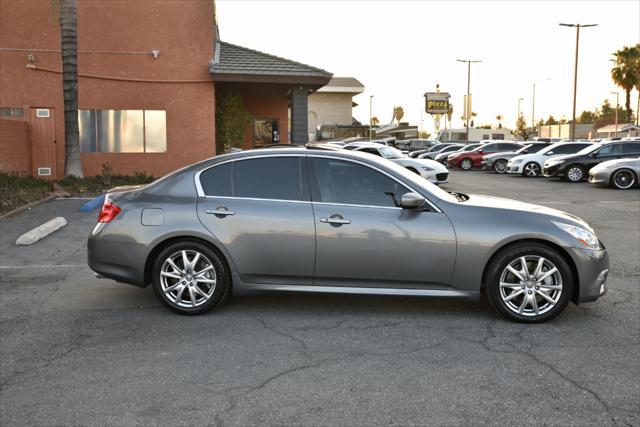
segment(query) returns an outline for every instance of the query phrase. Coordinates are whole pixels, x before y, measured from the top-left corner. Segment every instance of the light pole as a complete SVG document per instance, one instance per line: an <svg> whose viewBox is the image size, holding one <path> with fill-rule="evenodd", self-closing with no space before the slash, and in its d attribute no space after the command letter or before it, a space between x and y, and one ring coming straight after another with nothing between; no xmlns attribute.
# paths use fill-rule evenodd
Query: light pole
<svg viewBox="0 0 640 427"><path fill-rule="evenodd" d="M533 82L532 104L532 127L535 131L536 124L535 126L535 112L536 92L536 82ZM548 78L546 80L548 81L552 79Z"/></svg>
<svg viewBox="0 0 640 427"><path fill-rule="evenodd" d="M576 27L576 43L575 56L574 79L573 108L571 129L570 136L571 140L575 139L576 112L577 83L578 60L579 50L579 38L580 28L584 28L597 26L599 24L572 24L560 23L559 26L572 27Z"/></svg>
<svg viewBox="0 0 640 427"><path fill-rule="evenodd" d="M372 136L372 101L375 95L370 95L370 100L369 104L370 109L369 113L369 140L371 140Z"/></svg>
<svg viewBox="0 0 640 427"><path fill-rule="evenodd" d="M615 92L611 92L611 94L615 94L616 96L615 118L615 132L614 137L617 137L618 131L618 119L619 99L619 92L617 91L613 91Z"/></svg>
<svg viewBox="0 0 640 427"><path fill-rule="evenodd" d="M521 115L521 101L525 100L521 96L518 100L517 117L517 119L518 121ZM516 123L517 125L517 122Z"/></svg>
<svg viewBox="0 0 640 427"><path fill-rule="evenodd" d="M470 75L471 63L476 63L483 62L480 60L458 59L456 60L459 62L467 63L468 67L467 89L466 108L466 143L469 144L469 118L471 115L470 87Z"/></svg>

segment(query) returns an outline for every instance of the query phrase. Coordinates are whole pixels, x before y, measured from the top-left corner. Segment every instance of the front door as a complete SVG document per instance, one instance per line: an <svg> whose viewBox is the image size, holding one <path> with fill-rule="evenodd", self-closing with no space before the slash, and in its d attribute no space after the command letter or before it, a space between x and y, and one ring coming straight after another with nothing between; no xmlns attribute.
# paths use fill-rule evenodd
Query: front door
<svg viewBox="0 0 640 427"><path fill-rule="evenodd" d="M445 289L449 285L455 262L456 246L454 230L445 214L433 211L413 211L396 207L392 195L398 198L412 190L390 176L363 164L347 160L316 157L310 158L312 198L316 224L316 260L314 285L331 286L389 287L419 289Z"/></svg>
<svg viewBox="0 0 640 427"><path fill-rule="evenodd" d="M52 108L30 108L30 123L32 156L32 174L37 177L51 179L56 177L56 146L55 123L55 110Z"/></svg>
<svg viewBox="0 0 640 427"><path fill-rule="evenodd" d="M201 197L198 202L198 217L215 238L222 243L229 254L243 282L257 284L310 285L312 281L315 251L315 233L313 215L308 188L304 156L268 156L224 163L205 170L199 176Z"/></svg>

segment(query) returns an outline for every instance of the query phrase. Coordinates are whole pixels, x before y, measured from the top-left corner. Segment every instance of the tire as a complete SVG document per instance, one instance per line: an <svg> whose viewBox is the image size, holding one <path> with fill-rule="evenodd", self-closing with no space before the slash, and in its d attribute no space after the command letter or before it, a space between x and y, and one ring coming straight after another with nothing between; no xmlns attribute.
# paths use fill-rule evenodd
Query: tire
<svg viewBox="0 0 640 427"><path fill-rule="evenodd" d="M637 179L633 171L629 169L619 169L612 174L611 179L611 186L617 189L621 190L625 190L633 187L636 183Z"/></svg>
<svg viewBox="0 0 640 427"><path fill-rule="evenodd" d="M574 279L569 265L562 255L552 248L544 244L533 242L515 243L500 250L492 259L487 267L485 278L485 291L488 299L493 309L508 319L523 323L539 323L552 319L565 309L573 294ZM528 272L526 277L522 266L522 259L524 257ZM537 268L542 257L542 267L536 276ZM510 271L509 267L516 271L520 277ZM527 279L523 282L521 278Z"/></svg>
<svg viewBox="0 0 640 427"><path fill-rule="evenodd" d="M162 250L155 259L152 270L152 284L155 295L168 309L181 314L192 315L203 314L224 300L230 287L229 280L229 274L224 263L215 251L203 244L195 241L185 240L170 245ZM191 264L199 253L195 266L188 265L185 269L184 254L186 254L188 263ZM197 271L202 273L196 275Z"/></svg>
<svg viewBox="0 0 640 427"><path fill-rule="evenodd" d="M499 159L493 163L493 171L499 174L505 174L507 171L507 161L503 159Z"/></svg>
<svg viewBox="0 0 640 427"><path fill-rule="evenodd" d="M580 165L575 164L568 166L565 170L564 177L567 182L576 183L580 182L584 180L586 176L586 172L585 168Z"/></svg>
<svg viewBox="0 0 640 427"><path fill-rule="evenodd" d="M465 158L461 160L460 165L460 169L463 170L467 171L472 169L473 167L473 163L472 159L468 158Z"/></svg>
<svg viewBox="0 0 640 427"><path fill-rule="evenodd" d="M537 177L541 175L541 168L539 164L535 162L528 162L523 168L523 170L522 175L526 177Z"/></svg>

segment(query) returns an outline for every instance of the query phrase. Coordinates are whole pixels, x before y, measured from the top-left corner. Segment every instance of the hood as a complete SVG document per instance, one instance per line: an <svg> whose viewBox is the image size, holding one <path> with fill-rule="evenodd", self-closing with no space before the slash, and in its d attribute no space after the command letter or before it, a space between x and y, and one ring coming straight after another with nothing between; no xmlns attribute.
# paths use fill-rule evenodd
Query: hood
<svg viewBox="0 0 640 427"><path fill-rule="evenodd" d="M553 156L550 156L551 159L556 160L562 160L562 161L570 159L582 157L584 155L579 155L576 153L572 154L562 155Z"/></svg>
<svg viewBox="0 0 640 427"><path fill-rule="evenodd" d="M640 158L622 158L620 159L616 159L605 161L595 166L594 169L597 168L599 169L614 168L622 166L633 167L637 168L640 167Z"/></svg>
<svg viewBox="0 0 640 427"><path fill-rule="evenodd" d="M427 159L405 158L400 159L393 159L391 160L403 166L408 167L428 167L434 170L439 171L446 172L447 170L445 166L435 160Z"/></svg>
<svg viewBox="0 0 640 427"><path fill-rule="evenodd" d="M550 217L563 220L579 226L593 231L591 227L582 219L576 216L563 211L539 205L532 204L510 199L489 196L470 194L469 199L463 203L467 205L490 208L541 214Z"/></svg>
<svg viewBox="0 0 640 427"><path fill-rule="evenodd" d="M501 158L511 158L516 156L516 152L500 152L498 153L493 153L482 156L486 159Z"/></svg>

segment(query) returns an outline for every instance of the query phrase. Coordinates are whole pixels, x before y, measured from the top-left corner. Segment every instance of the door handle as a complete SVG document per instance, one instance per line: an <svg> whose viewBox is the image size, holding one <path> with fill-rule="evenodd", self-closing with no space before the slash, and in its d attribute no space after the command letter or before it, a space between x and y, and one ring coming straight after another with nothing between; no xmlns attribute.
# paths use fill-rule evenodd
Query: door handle
<svg viewBox="0 0 640 427"><path fill-rule="evenodd" d="M231 211L224 207L218 207L218 208L211 210L210 209L206 210L205 211L206 214L211 214L219 216L224 216L233 215L236 213L233 211Z"/></svg>
<svg viewBox="0 0 640 427"><path fill-rule="evenodd" d="M321 217L320 222L327 223L335 225L340 225L349 224L352 222L351 221L342 217L338 215L334 215L329 218L322 218Z"/></svg>

